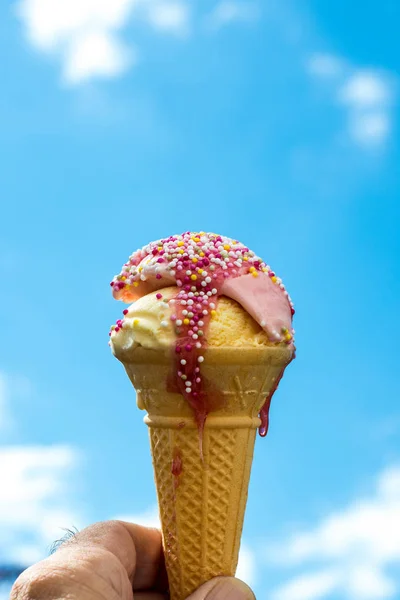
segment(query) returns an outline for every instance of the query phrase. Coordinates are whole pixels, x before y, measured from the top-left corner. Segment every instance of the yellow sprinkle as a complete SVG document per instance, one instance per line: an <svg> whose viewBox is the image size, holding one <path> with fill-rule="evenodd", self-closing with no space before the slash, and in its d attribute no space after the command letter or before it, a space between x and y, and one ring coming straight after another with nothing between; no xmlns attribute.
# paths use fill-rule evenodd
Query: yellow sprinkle
<svg viewBox="0 0 400 600"><path fill-rule="evenodd" d="M178 241L177 246L180 247L184 245L184 241Z"/></svg>
<svg viewBox="0 0 400 600"><path fill-rule="evenodd" d="M213 318L216 314L216 310L211 310L210 313Z"/></svg>
<svg viewBox="0 0 400 600"><path fill-rule="evenodd" d="M139 324L139 319L134 319L133 321L133 325L136 326Z"/></svg>
<svg viewBox="0 0 400 600"><path fill-rule="evenodd" d="M204 257L205 256L204 252L201 252L199 253L200 257Z"/></svg>
<svg viewBox="0 0 400 600"><path fill-rule="evenodd" d="M156 249L159 251L163 250L162 249L162 246L160 246Z"/></svg>
<svg viewBox="0 0 400 600"><path fill-rule="evenodd" d="M262 269L263 272L267 272L267 270L265 267L263 268Z"/></svg>
<svg viewBox="0 0 400 600"><path fill-rule="evenodd" d="M139 266L138 269L139 273L140 272L143 270L143 266Z"/></svg>
<svg viewBox="0 0 400 600"><path fill-rule="evenodd" d="M254 272L256 270L254 266L253 266L249 268L249 272Z"/></svg>
<svg viewBox="0 0 400 600"><path fill-rule="evenodd" d="M197 270L199 274L202 274L203 273L203 269L199 268Z"/></svg>
<svg viewBox="0 0 400 600"><path fill-rule="evenodd" d="M244 256L243 259L244 261L248 261L248 257Z"/></svg>
<svg viewBox="0 0 400 600"><path fill-rule="evenodd" d="M258 275L257 271L253 271L255 272L252 272L252 276L254 277L258 277Z"/></svg>
<svg viewBox="0 0 400 600"><path fill-rule="evenodd" d="M183 248L182 250L181 248L178 252L179 254L183 254L184 252Z"/></svg>
<svg viewBox="0 0 400 600"><path fill-rule="evenodd" d="M197 280L197 275L193 274L191 276L191 280Z"/></svg>
<svg viewBox="0 0 400 600"><path fill-rule="evenodd" d="M184 324L187 325L188 325L190 321L189 320L188 318L185 318L183 321Z"/></svg>
<svg viewBox="0 0 400 600"><path fill-rule="evenodd" d="M198 261L199 260L195 257L193 257L192 260L193 263L197 263Z"/></svg>
<svg viewBox="0 0 400 600"><path fill-rule="evenodd" d="M276 276L272 276L274 277L271 277L271 281L274 283L278 282L277 281L277 277Z"/></svg>
<svg viewBox="0 0 400 600"><path fill-rule="evenodd" d="M138 287L140 282L139 281L135 281L133 284L134 287Z"/></svg>
<svg viewBox="0 0 400 600"><path fill-rule="evenodd" d="M197 243L200 242L200 238L196 237L195 239L194 237L194 241Z"/></svg>
<svg viewBox="0 0 400 600"><path fill-rule="evenodd" d="M230 245L229 244L225 244L224 247L225 250L230 250Z"/></svg>
<svg viewBox="0 0 400 600"><path fill-rule="evenodd" d="M285 339L288 341L290 341L292 338L291 334L289 333L288 332L285 336Z"/></svg>
<svg viewBox="0 0 400 600"><path fill-rule="evenodd" d="M121 279L121 281L125 281L126 280L126 276L122 276Z"/></svg>
<svg viewBox="0 0 400 600"><path fill-rule="evenodd" d="M282 333L286 334L287 332L288 334L288 329L284 327L282 327Z"/></svg>

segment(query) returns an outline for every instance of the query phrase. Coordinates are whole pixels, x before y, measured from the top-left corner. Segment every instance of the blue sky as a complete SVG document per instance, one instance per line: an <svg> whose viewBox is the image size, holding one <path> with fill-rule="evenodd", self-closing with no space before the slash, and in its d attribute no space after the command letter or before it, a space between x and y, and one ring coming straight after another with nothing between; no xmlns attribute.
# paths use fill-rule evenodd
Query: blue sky
<svg viewBox="0 0 400 600"><path fill-rule="evenodd" d="M155 238L190 229L216 231L242 240L265 259L283 279L296 305L295 325L298 357L289 367L272 404L269 437L257 440L245 527L240 572L263 600L363 600L400 597L400 430L398 346L399 176L398 91L399 45L396 31L400 10L395 1L366 2L276 1L264 2L160 0L71 1L21 0L0 5L2 92L0 102L1 153L0 255L1 293L0 404L0 558L25 563L41 558L63 527L123 516L154 522L155 496L146 430L128 379L108 349L108 329L124 308L110 297L109 281L132 251Z"/></svg>

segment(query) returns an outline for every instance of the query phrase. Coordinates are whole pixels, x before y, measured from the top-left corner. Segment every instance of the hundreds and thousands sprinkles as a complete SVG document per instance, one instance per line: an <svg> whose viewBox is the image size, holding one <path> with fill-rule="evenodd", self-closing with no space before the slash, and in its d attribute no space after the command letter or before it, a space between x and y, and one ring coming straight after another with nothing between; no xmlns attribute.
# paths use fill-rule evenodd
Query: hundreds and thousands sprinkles
<svg viewBox="0 0 400 600"><path fill-rule="evenodd" d="M203 353L206 343L207 328L211 318L216 314L218 299L229 282L247 276L242 283L248 288L252 279L269 278L269 282L259 281L273 297L282 294L288 301L290 319L294 312L293 304L281 280L270 267L245 246L239 242L220 235L202 232L196 233L186 232L181 235L174 235L149 244L131 255L111 284L114 297L130 303L153 291L173 285L178 287L176 296L168 301L172 311L171 320L174 326L176 337L175 353L177 391L181 392L193 408L198 424L202 427L211 406L204 390L200 366L205 360ZM293 331L290 323L281 327L279 332L263 318L259 323L273 342L293 345ZM124 324L124 319L119 319L110 331L110 335L117 334ZM155 297L164 302L161 290ZM124 310L124 316L129 312Z"/></svg>

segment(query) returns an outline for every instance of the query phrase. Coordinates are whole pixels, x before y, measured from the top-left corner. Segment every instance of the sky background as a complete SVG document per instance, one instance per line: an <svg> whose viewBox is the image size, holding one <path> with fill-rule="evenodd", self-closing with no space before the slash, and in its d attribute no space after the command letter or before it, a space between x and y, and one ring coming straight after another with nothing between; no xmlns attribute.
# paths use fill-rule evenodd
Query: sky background
<svg viewBox="0 0 400 600"><path fill-rule="evenodd" d="M222 1L150 0L19 0L0 4L0 158L0 325L0 561L25 565L44 557L63 527L81 527L98 520L121 517L149 523L156 521L156 503L147 432L135 403L135 391L107 346L109 328L124 307L111 298L109 281L132 252L149 241L186 230L215 231L239 239L264 258L283 279L295 303L297 358L290 366L272 402L270 431L266 439L257 439L238 574L253 587L259 600L367 600L400 598L400 423L398 362L399 232L399 134L398 127L400 6L396 0L308 0Z"/></svg>

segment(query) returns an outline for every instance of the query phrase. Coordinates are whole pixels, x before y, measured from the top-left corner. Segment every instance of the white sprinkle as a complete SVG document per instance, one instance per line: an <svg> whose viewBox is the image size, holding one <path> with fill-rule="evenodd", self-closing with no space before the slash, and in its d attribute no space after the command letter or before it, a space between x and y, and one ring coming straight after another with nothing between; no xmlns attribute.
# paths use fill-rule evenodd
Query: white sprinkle
<svg viewBox="0 0 400 600"><path fill-rule="evenodd" d="M199 364L200 363L204 362L204 358L203 356L199 356L197 360L198 360Z"/></svg>
<svg viewBox="0 0 400 600"><path fill-rule="evenodd" d="M212 277L207 276L209 277L206 277L205 281L206 283L210 283L212 279L210 278Z"/></svg>
<svg viewBox="0 0 400 600"><path fill-rule="evenodd" d="M167 321L163 320L164 321L161 321L160 325L162 328L166 328L168 325Z"/></svg>
<svg viewBox="0 0 400 600"><path fill-rule="evenodd" d="M172 305L176 304L175 303L175 299L171 299L170 301L169 299L169 303Z"/></svg>
<svg viewBox="0 0 400 600"><path fill-rule="evenodd" d="M187 302L187 305L193 305L194 303L195 302L191 299L190 298Z"/></svg>
<svg viewBox="0 0 400 600"><path fill-rule="evenodd" d="M181 359L180 362L182 365L186 365L186 360L185 359Z"/></svg>
<svg viewBox="0 0 400 600"><path fill-rule="evenodd" d="M200 342L196 342L196 348L199 348L197 349L201 348L201 343Z"/></svg>
<svg viewBox="0 0 400 600"><path fill-rule="evenodd" d="M198 326L200 327L204 326L204 322L201 320L199 321L198 322Z"/></svg>
<svg viewBox="0 0 400 600"><path fill-rule="evenodd" d="M215 303L210 302L212 303L210 303L210 308L213 309L217 308L216 307Z"/></svg>
<svg viewBox="0 0 400 600"><path fill-rule="evenodd" d="M178 319L177 321L176 319L176 324L177 326L181 326L182 324L182 320Z"/></svg>
<svg viewBox="0 0 400 600"><path fill-rule="evenodd" d="M202 281L201 284L204 288L207 284L206 281Z"/></svg>
<svg viewBox="0 0 400 600"><path fill-rule="evenodd" d="M212 289L212 294L215 295L217 294L217 289L215 288Z"/></svg>
<svg viewBox="0 0 400 600"><path fill-rule="evenodd" d="M197 340L198 339L198 335L194 333L192 337L193 337L194 340Z"/></svg>
<svg viewBox="0 0 400 600"><path fill-rule="evenodd" d="M191 387L192 386L192 382L188 380L185 382L185 384L187 387Z"/></svg>
<svg viewBox="0 0 400 600"><path fill-rule="evenodd" d="M186 273L186 275L190 276L191 275L191 271L189 270L187 270Z"/></svg>
<svg viewBox="0 0 400 600"><path fill-rule="evenodd" d="M203 310L202 313L204 315L208 315L208 310Z"/></svg>
<svg viewBox="0 0 400 600"><path fill-rule="evenodd" d="M185 317L188 313L188 312L185 308L182 312L182 313Z"/></svg>
<svg viewBox="0 0 400 600"><path fill-rule="evenodd" d="M264 320L262 320L260 324L262 328L263 326L263 329L266 325L266 321Z"/></svg>

